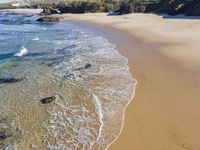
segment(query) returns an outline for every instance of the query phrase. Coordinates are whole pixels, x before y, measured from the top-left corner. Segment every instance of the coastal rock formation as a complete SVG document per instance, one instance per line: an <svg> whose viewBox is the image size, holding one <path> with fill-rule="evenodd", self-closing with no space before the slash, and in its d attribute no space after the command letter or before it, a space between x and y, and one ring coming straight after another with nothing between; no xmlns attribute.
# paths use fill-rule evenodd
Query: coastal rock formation
<svg viewBox="0 0 200 150"><path fill-rule="evenodd" d="M122 1L119 9L114 12L119 14L138 13L146 13L150 12L161 13L165 13L169 15L176 15L183 14L189 16L200 16L200 1L198 0L130 0L126 1Z"/></svg>
<svg viewBox="0 0 200 150"><path fill-rule="evenodd" d="M43 17L36 20L39 22L59 22L61 20L59 18L53 17Z"/></svg>
<svg viewBox="0 0 200 150"><path fill-rule="evenodd" d="M155 9L158 2L158 0L128 0L130 1L125 1L120 4L120 6L119 10L116 11L120 13L119 14L137 13L143 13L149 11L153 11Z"/></svg>
<svg viewBox="0 0 200 150"><path fill-rule="evenodd" d="M200 16L200 1L198 0L118 0L96 0L92 1L82 0L71 1L65 0L60 0L57 2L49 1L45 0L41 1L37 0L32 0L31 2L27 0L24 1L27 3L29 3L29 5L21 6L18 8L43 8L43 13L42 11L41 15L48 15L60 13L84 13L91 12L89 13L104 12L115 12L112 14L118 14L139 13L146 13L150 12L161 13L165 13L170 15L174 15L183 14L189 16ZM10 4L0 4L0 9L10 8L14 7Z"/></svg>
<svg viewBox="0 0 200 150"><path fill-rule="evenodd" d="M40 15L46 15L59 14L59 11L58 10L53 8L54 7L48 6L47 6L43 8L43 10Z"/></svg>
<svg viewBox="0 0 200 150"><path fill-rule="evenodd" d="M169 0L161 0L159 4L159 7L158 12L165 13L170 14L168 15L173 15L184 14L188 16L199 16L200 14L200 1L198 0L173 0L175 1Z"/></svg>

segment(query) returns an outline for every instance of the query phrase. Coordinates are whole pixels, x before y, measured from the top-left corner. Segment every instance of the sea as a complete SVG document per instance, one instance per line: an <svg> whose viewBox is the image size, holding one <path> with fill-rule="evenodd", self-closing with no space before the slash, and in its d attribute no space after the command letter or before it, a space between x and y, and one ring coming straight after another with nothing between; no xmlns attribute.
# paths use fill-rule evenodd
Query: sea
<svg viewBox="0 0 200 150"><path fill-rule="evenodd" d="M90 30L80 26L77 26L69 22L51 23L40 23L36 21L39 16L26 14L18 14L4 11L6 12L0 12L0 149L5 150L105 150L117 139L121 132L124 122L124 113L128 105L133 98L136 86L136 81L129 72L128 60L116 50L116 46L103 37ZM50 100L45 103L41 100Z"/></svg>

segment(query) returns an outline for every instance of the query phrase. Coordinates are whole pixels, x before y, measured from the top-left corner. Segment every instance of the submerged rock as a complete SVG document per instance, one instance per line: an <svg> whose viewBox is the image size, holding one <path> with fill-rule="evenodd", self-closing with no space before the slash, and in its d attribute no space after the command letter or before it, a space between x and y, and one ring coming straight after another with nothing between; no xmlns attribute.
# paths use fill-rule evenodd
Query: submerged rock
<svg viewBox="0 0 200 150"><path fill-rule="evenodd" d="M0 78L0 84L12 83L16 83L21 81L25 79L22 78Z"/></svg>
<svg viewBox="0 0 200 150"><path fill-rule="evenodd" d="M84 67L78 68L74 70L78 70L79 72L79 70L88 69L92 67L92 65L90 64L86 64Z"/></svg>
<svg viewBox="0 0 200 150"><path fill-rule="evenodd" d="M0 141L2 141L12 136L12 134L5 130L4 131L0 131Z"/></svg>
<svg viewBox="0 0 200 150"><path fill-rule="evenodd" d="M50 97L47 97L40 100L42 104L46 104L51 103L57 98L54 96Z"/></svg>
<svg viewBox="0 0 200 150"><path fill-rule="evenodd" d="M13 121L6 118L1 118L0 121L0 149L3 149L14 150L14 149L12 145L13 143L17 142L21 139L20 136L21 138L21 133L17 127L13 123Z"/></svg>
<svg viewBox="0 0 200 150"><path fill-rule="evenodd" d="M39 22L59 22L61 20L59 18L53 17L43 17L36 20Z"/></svg>

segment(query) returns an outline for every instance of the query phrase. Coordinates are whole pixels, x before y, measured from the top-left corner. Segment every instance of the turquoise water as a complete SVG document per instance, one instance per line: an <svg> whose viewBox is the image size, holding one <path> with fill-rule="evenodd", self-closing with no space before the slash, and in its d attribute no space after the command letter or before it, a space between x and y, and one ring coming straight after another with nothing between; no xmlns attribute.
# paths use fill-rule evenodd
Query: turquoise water
<svg viewBox="0 0 200 150"><path fill-rule="evenodd" d="M0 138L0 149L39 150L44 149L56 150L97 149L106 149L118 136L123 126L124 112L127 106L132 99L136 82L132 77L129 72L127 64L127 59L119 54L115 49L115 45L110 43L104 38L88 30L69 23L42 24L35 21L39 16L31 16L4 12L0 14L0 135L10 135ZM55 99L52 103L46 104L42 104L40 99L54 95Z"/></svg>

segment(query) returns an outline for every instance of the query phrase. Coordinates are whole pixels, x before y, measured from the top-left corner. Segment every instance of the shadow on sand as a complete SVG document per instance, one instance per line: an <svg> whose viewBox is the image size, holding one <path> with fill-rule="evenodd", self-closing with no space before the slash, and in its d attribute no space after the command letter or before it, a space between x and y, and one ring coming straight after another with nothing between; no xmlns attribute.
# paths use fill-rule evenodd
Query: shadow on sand
<svg viewBox="0 0 200 150"><path fill-rule="evenodd" d="M172 15L164 14L153 13L153 14L160 16L164 19L182 19L189 20L187 19L195 20L200 19L200 16L187 16L183 14L177 15ZM126 14L122 14L119 12L110 12L106 15L109 16L115 16L124 15Z"/></svg>
<svg viewBox="0 0 200 150"><path fill-rule="evenodd" d="M154 13L159 16L160 16L165 19L182 19L189 20L187 19L195 20L200 19L200 16L187 16L182 14L178 15L172 15L164 14L160 14Z"/></svg>

